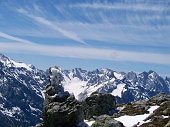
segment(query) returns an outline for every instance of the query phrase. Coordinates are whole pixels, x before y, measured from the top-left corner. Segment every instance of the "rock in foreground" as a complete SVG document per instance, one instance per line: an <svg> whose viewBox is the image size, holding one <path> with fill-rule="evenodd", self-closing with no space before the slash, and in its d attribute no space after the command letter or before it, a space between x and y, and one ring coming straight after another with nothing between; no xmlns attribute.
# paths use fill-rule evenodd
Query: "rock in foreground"
<svg viewBox="0 0 170 127"><path fill-rule="evenodd" d="M98 116L106 114L111 115L113 113L115 106L115 97L113 95L109 94L104 94L95 92L91 94L90 97L86 98L84 102L84 113L85 119L89 119L93 117L94 116Z"/></svg>
<svg viewBox="0 0 170 127"><path fill-rule="evenodd" d="M44 121L44 127L76 127L79 123L83 121L83 114L82 105L73 97L75 96L70 95L66 100L62 102L58 102L56 101L52 102L48 105L45 108L45 109L44 116L45 114Z"/></svg>
<svg viewBox="0 0 170 127"><path fill-rule="evenodd" d="M74 96L75 95L71 95L66 91L64 91L64 89L61 84L61 82L63 79L62 74L59 68L55 67L49 69L49 82L50 82L47 86L45 94L44 111L43 110L44 116L44 123L43 127L77 127L79 123L83 122L84 118L83 117L83 111L81 103L76 100Z"/></svg>
<svg viewBox="0 0 170 127"><path fill-rule="evenodd" d="M111 116L105 115L101 115L103 116L99 116L96 120L95 123L92 124L92 127L124 127L124 126L121 122L117 121Z"/></svg>

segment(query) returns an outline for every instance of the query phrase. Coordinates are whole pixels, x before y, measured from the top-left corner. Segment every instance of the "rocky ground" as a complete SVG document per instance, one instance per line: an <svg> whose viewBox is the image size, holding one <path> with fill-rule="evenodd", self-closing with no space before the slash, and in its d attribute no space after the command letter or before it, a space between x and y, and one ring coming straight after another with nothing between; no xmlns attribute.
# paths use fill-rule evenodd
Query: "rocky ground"
<svg viewBox="0 0 170 127"><path fill-rule="evenodd" d="M95 122L90 126L93 127L136 127L170 127L170 96L168 96L162 93L159 94L146 101L141 101L133 102L126 104L117 104L117 113L115 113L112 115L103 115L94 117L89 120L91 120ZM116 112L116 108L114 111ZM122 117L123 119L123 120L121 119Z"/></svg>
<svg viewBox="0 0 170 127"><path fill-rule="evenodd" d="M91 101L91 107L93 107L93 108L86 109L86 111L91 112L88 117L86 113L85 117L90 121L93 121L93 124L89 125L91 127L170 127L170 96L161 93L153 97L149 100L145 101L141 101L133 102L126 104L120 104L114 105L112 111L112 116L106 109L102 116L101 114L97 115L96 114L97 107L100 111L100 105L102 105L102 101L100 104L97 100L99 100L102 98L108 96L106 95L100 94L94 93L96 94L91 95L91 97L87 99L88 101L88 105ZM123 116L131 116L133 123L137 123L132 126L127 126L123 124L129 121L120 121L119 122L117 118L119 118ZM57 105L59 105L55 102L54 102L49 105L53 105L53 108L49 109L48 109L50 113L52 116L56 116L61 111L57 108L58 112L52 112ZM68 105L72 104L72 105L76 105L74 102L77 100L73 99L72 100L73 102L69 101L65 101L63 105L64 106L65 104L65 108L71 111L72 111L71 105L70 107ZM138 121L134 118L137 116L141 116L143 115L147 115L140 121ZM153 112L149 114L149 109L152 107L156 107L154 111ZM76 126L79 127L88 127L88 125L86 124L80 124ZM84 107L84 103L80 103L78 104ZM48 122L56 121L55 117L53 117L53 120ZM60 122L64 121L67 119L60 119ZM68 104L66 107L65 103L69 103ZM109 104L105 102L105 105ZM82 116L83 118L82 114L81 112L81 118ZM111 98L110 96L107 97ZM69 116L66 115L68 118ZM62 114L59 115L62 116Z"/></svg>
<svg viewBox="0 0 170 127"><path fill-rule="evenodd" d="M161 93L153 97L149 100L147 101L140 101L129 103L125 105L117 105L121 107L123 107L121 111L113 115L114 117L114 118L126 115L133 116L147 114L149 113L148 109L151 107L156 106L158 106L158 108L146 118L143 120L143 124L138 123L135 125L133 126L144 127L170 127L170 96L164 95L166 94Z"/></svg>
<svg viewBox="0 0 170 127"><path fill-rule="evenodd" d="M153 97L148 101L146 102L149 103L151 105L156 105L161 106L153 112L154 113L150 115L150 116L144 121L149 120L151 121L147 123L145 123L139 127L170 127L170 96L162 95L164 94L160 94L158 95Z"/></svg>

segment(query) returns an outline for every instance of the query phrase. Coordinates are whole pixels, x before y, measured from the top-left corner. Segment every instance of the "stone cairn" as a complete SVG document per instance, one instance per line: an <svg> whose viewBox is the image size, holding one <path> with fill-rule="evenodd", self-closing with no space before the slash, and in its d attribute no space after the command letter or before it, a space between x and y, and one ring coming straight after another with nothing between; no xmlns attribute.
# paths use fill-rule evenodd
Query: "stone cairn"
<svg viewBox="0 0 170 127"><path fill-rule="evenodd" d="M44 118L43 127L78 127L80 123L83 123L83 113L82 104L75 99L74 95L69 94L69 92L68 91L64 91L64 89L61 83L63 80L64 79L61 70L57 67L52 67L50 68L49 69L49 83L46 88L45 93L45 99L43 108L43 114Z"/></svg>

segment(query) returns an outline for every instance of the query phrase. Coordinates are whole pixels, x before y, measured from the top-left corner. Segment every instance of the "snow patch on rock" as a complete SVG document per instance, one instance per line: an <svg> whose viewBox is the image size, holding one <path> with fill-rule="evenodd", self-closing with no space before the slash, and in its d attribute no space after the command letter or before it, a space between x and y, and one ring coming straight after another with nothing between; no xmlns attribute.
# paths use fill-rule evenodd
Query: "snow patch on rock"
<svg viewBox="0 0 170 127"><path fill-rule="evenodd" d="M117 85L117 89L114 89L111 94L115 96L117 96L121 97L123 92L125 92L126 91L125 86L127 84L121 83L123 84L119 84Z"/></svg>

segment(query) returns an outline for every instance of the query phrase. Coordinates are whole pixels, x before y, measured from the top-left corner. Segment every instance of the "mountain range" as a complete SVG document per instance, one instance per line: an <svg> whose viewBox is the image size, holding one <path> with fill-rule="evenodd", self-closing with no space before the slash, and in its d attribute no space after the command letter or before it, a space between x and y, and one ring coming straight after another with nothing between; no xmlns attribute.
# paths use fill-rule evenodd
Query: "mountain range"
<svg viewBox="0 0 170 127"><path fill-rule="evenodd" d="M16 62L13 60L1 54L0 57L0 119L0 126L3 127L13 127L15 126L20 127L25 127L30 125L34 125L38 122L40 121L40 117L42 112L42 108L43 98L41 92L43 90L43 86L45 86L47 80L46 73L43 71L35 68L34 66L23 63Z"/></svg>
<svg viewBox="0 0 170 127"><path fill-rule="evenodd" d="M75 95L78 100L82 100L87 97L92 93L96 91L102 93L109 93L117 97L118 104L119 103L128 103L128 102L141 100L148 99L153 96L161 92L168 94L170 94L170 78L166 77L165 79L159 75L155 72L151 70L147 72L143 72L139 74L132 72L124 73L126 72L117 72L110 69L97 69L93 71L82 70L81 68L77 68L67 71L69 70L64 70L63 72L65 81L62 83L64 84L64 88Z"/></svg>
<svg viewBox="0 0 170 127"><path fill-rule="evenodd" d="M43 88L47 85L48 81L48 71L45 71L38 69L33 65L15 61L0 53L0 119L0 127L12 127L16 126L19 127L25 127L33 125L42 121L42 117L43 93ZM170 94L170 78L164 78L155 72L151 70L147 72L143 72L138 74L134 72L129 72L127 73L123 72L119 72L106 68L98 69L91 71L84 70L80 68L77 68L69 70L62 70L64 81L62 82L64 89L74 94L76 98L80 101L91 95L95 91L103 93L109 93L117 97L117 103L126 103L141 100L148 99L157 94L161 92L166 94Z"/></svg>

